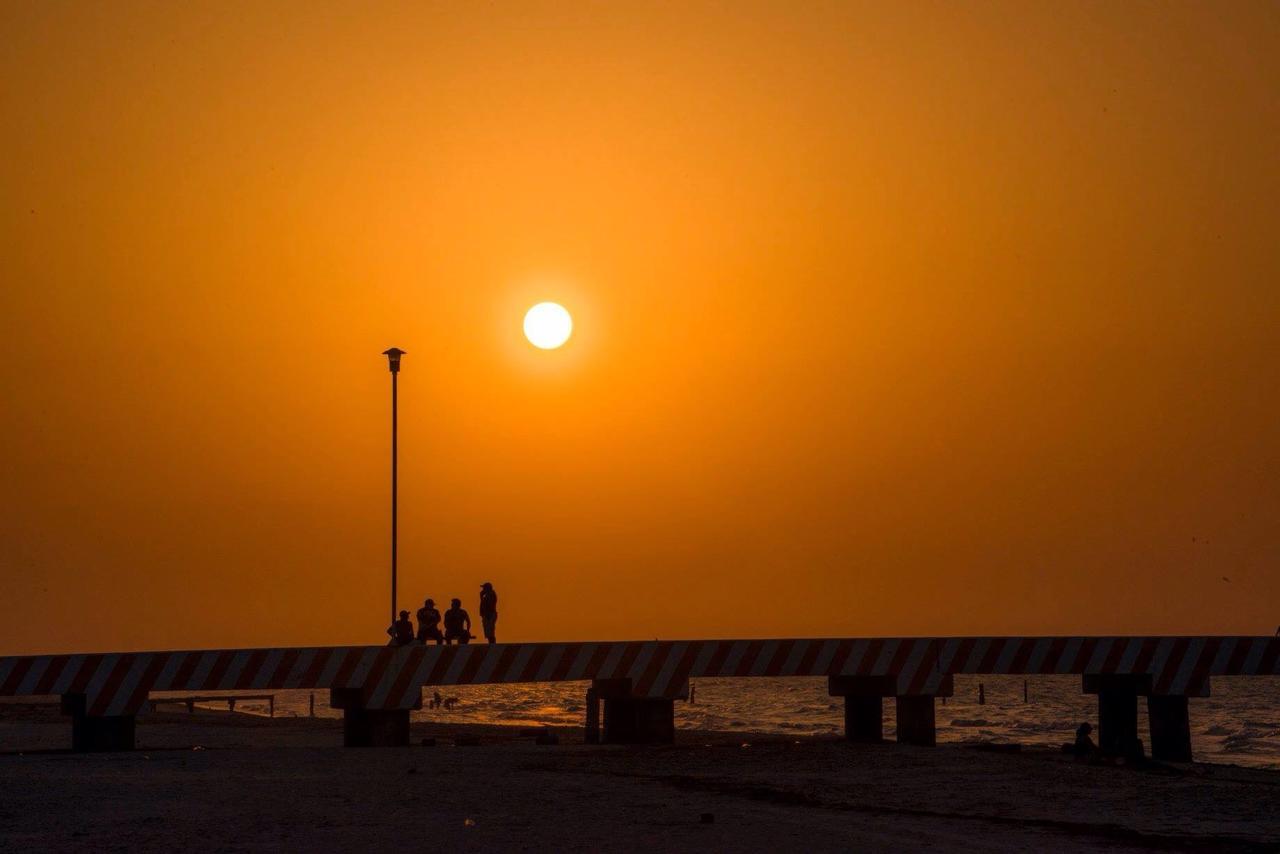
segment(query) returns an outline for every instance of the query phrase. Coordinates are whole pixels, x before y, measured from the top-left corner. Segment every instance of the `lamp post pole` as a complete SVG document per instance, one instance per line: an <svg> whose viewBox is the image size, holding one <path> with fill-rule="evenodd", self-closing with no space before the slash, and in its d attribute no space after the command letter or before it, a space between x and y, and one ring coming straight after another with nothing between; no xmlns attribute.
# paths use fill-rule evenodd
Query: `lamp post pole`
<svg viewBox="0 0 1280 854"><path fill-rule="evenodd" d="M406 352L394 347L387 350L382 354L388 357L392 380L391 439L391 586L390 613L390 625L394 626L396 621L397 587L397 525L398 433L398 375L400 367L400 358Z"/></svg>

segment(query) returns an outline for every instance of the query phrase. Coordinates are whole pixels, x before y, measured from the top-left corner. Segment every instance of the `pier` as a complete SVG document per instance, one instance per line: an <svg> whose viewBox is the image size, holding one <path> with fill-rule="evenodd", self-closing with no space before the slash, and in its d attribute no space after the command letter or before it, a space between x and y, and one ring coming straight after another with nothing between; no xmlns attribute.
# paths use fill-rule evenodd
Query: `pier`
<svg viewBox="0 0 1280 854"><path fill-rule="evenodd" d="M1191 761L1190 698L1208 697L1212 676L1280 676L1280 637L1223 636L1166 637L993 637L770 639L532 643L451 646L266 648L0 657L0 696L60 696L63 712L71 718L73 750L132 750L137 714L151 702L151 692L306 689L330 690L330 706L343 710L345 746L392 746L409 744L409 712L421 708L424 686L571 681L587 681L587 740L608 743L670 743L676 728L674 701L687 695L689 678L827 676L829 694L845 698L845 736L852 741L882 741L884 700L895 701L899 742L930 746L936 742L935 699L952 695L955 674L1080 674L1082 691L1098 696L1099 748L1108 755L1126 755L1138 740L1137 702L1145 697L1150 721L1149 746L1153 759Z"/></svg>

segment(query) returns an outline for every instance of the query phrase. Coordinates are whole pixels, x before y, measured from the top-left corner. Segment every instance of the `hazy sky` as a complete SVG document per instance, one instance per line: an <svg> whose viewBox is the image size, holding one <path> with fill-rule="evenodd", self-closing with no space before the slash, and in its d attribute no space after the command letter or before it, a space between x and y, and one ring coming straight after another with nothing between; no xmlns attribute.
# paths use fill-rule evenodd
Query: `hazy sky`
<svg viewBox="0 0 1280 854"><path fill-rule="evenodd" d="M1141 3L187 4L3 2L0 26L0 652L383 641L387 607L389 380L382 349L407 349L401 381L401 607L462 595L473 611L481 580L501 592L500 639L997 633L1272 633L1280 614L1280 4ZM521 336L523 310L548 298L574 313L576 334L563 351L537 352Z"/></svg>

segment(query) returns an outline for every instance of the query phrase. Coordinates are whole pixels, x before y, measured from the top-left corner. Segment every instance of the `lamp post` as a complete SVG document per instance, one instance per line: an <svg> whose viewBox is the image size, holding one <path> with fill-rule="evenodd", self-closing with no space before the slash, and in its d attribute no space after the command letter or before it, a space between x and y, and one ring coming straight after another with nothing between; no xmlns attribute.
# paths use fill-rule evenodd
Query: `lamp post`
<svg viewBox="0 0 1280 854"><path fill-rule="evenodd" d="M388 358L392 380L391 439L391 578L390 626L396 623L397 588L397 419L397 382L401 358L406 352L394 347L383 352Z"/></svg>

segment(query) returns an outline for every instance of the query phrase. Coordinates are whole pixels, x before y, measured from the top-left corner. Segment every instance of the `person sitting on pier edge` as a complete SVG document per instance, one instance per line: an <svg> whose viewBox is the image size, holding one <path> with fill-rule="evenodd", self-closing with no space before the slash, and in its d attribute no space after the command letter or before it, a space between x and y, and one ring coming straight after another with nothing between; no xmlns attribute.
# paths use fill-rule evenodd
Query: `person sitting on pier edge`
<svg viewBox="0 0 1280 854"><path fill-rule="evenodd" d="M438 645L444 644L444 637L440 629L441 617L439 610L435 607L433 599L428 598L424 601L424 606L418 610L416 615L418 623L417 640L424 645L430 640L434 639Z"/></svg>
<svg viewBox="0 0 1280 854"><path fill-rule="evenodd" d="M460 599L454 598L451 602L451 608L444 613L445 643L467 644L471 638L471 620L467 611L462 608Z"/></svg>
<svg viewBox="0 0 1280 854"><path fill-rule="evenodd" d="M482 620L482 627L484 636L489 643L496 643L496 637L497 603L498 597L490 582L485 582L481 587L479 612Z"/></svg>
<svg viewBox="0 0 1280 854"><path fill-rule="evenodd" d="M392 638L388 645L397 646L406 646L414 643L414 630L407 610L401 610L398 618L387 630L387 634Z"/></svg>

